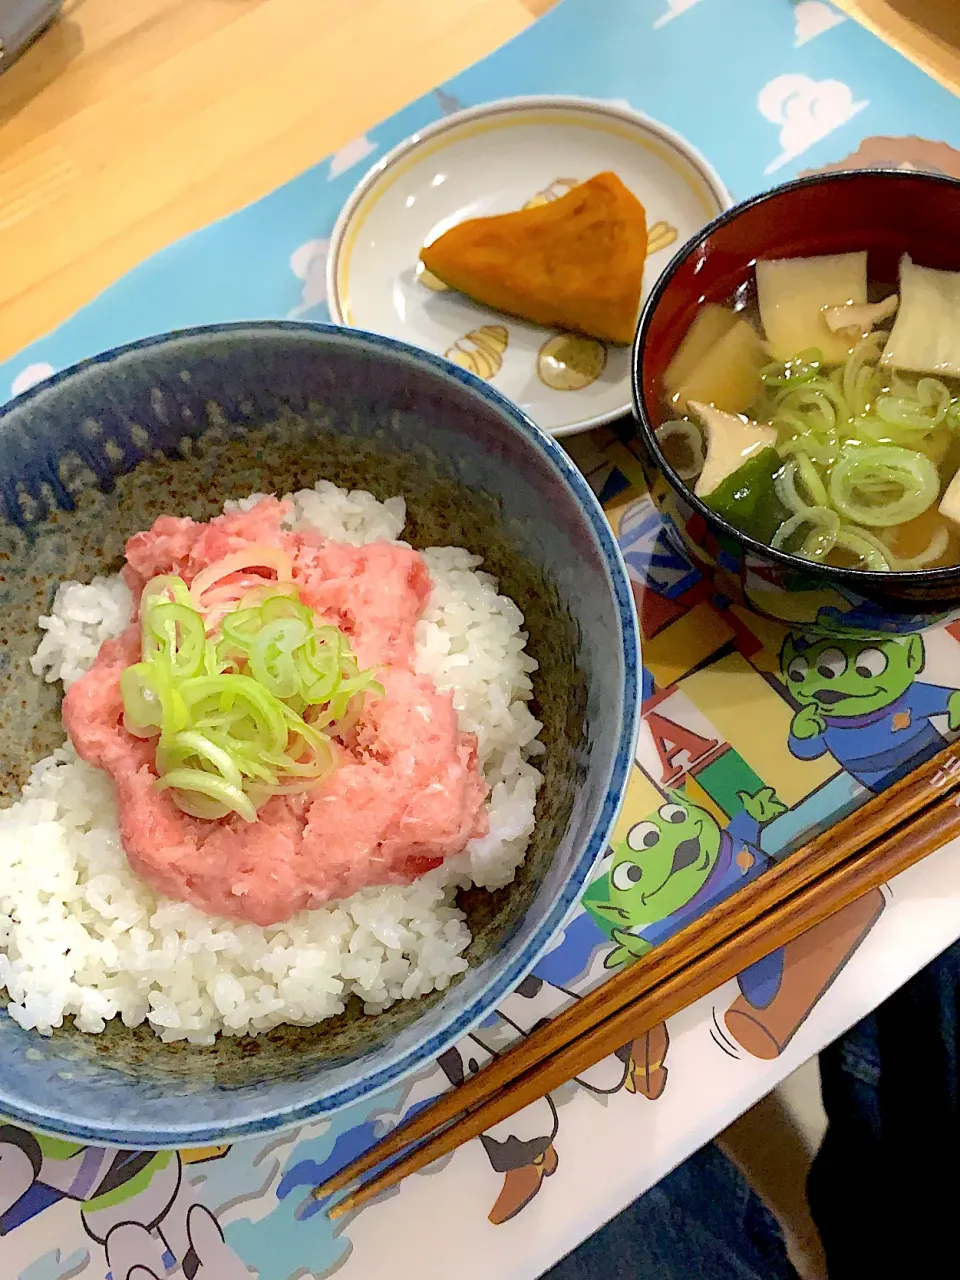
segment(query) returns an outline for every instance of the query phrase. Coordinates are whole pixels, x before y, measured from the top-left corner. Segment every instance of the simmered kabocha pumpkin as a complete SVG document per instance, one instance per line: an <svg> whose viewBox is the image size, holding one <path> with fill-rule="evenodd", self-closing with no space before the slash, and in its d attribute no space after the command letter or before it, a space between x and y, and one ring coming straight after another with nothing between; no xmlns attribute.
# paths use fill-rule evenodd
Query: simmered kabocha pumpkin
<svg viewBox="0 0 960 1280"><path fill-rule="evenodd" d="M605 341L626 344L632 341L638 317L647 249L647 226L645 208L613 173L601 173L555 200L507 214L469 220L452 228L420 252L424 267L449 286L487 306L546 327L579 332Z"/></svg>

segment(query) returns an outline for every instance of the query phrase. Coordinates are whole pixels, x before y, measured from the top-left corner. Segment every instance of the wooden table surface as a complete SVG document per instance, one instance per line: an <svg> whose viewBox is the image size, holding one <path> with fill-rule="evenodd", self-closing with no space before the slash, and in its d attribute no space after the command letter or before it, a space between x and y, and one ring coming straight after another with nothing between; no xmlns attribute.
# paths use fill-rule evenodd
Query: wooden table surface
<svg viewBox="0 0 960 1280"><path fill-rule="evenodd" d="M263 195L520 32L555 0L283 0L66 0L64 14L0 81L0 360L48 331L140 260L181 236ZM960 14L955 0L838 0L944 82L960 91Z"/></svg>

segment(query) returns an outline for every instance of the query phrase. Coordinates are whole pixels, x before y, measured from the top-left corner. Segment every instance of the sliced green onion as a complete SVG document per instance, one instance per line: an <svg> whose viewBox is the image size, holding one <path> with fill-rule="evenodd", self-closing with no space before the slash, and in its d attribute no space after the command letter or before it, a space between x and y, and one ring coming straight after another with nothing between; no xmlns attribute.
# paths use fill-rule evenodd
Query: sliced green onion
<svg viewBox="0 0 960 1280"><path fill-rule="evenodd" d="M949 544L949 534L946 528L941 526L932 535L927 547L915 556L906 558L898 557L888 550L887 556L892 568L898 571L907 571L920 569L942 558L946 551Z"/></svg>
<svg viewBox="0 0 960 1280"><path fill-rule="evenodd" d="M292 561L289 555L278 547L266 545L251 545L219 560L197 574L190 586L190 592L196 607L202 607L204 594L211 588L233 574L247 570L268 568L275 572L279 582L288 582L292 577Z"/></svg>
<svg viewBox="0 0 960 1280"><path fill-rule="evenodd" d="M812 499L813 505L818 506L826 505L827 499L826 489L819 474L808 455L798 452L795 456L799 477L805 486Z"/></svg>
<svg viewBox="0 0 960 1280"><path fill-rule="evenodd" d="M205 735L194 730L164 736L157 747L156 760L158 771L163 774L179 769L194 757L210 772L215 772L228 784L238 788L242 786L242 774L230 750L218 745Z"/></svg>
<svg viewBox="0 0 960 1280"><path fill-rule="evenodd" d="M934 463L923 454L895 446L850 448L832 468L829 481L829 495L834 509L855 524L882 527L904 523L925 511L939 495L939 477Z"/></svg>
<svg viewBox="0 0 960 1280"><path fill-rule="evenodd" d="M808 559L823 560L835 548L856 557L867 568L879 571L917 569L942 559L949 543L949 533L938 529L925 549L914 557L898 557L870 530L893 529L934 506L941 489L937 465L952 441L948 433L960 433L960 398L952 384L931 376L889 372L878 363L888 333L876 330L859 340L841 365L826 370L818 352L801 352L793 360L771 365L762 371L763 391L747 415L754 421L768 423L777 430L777 452L784 465L774 480L777 500L786 513L770 539L773 546Z"/></svg>
<svg viewBox="0 0 960 1280"><path fill-rule="evenodd" d="M299 618L311 627L315 627L316 623L312 611L306 606L300 603L295 589L291 594L279 594L274 591L266 591L260 604L261 615L266 622L281 618ZM338 636L342 635L337 628L330 627L326 630L335 631Z"/></svg>
<svg viewBox="0 0 960 1280"><path fill-rule="evenodd" d="M170 602L187 605L191 605L191 598L190 591L183 579L174 575L159 575L148 581L144 587L141 596L141 612L146 604Z"/></svg>
<svg viewBox="0 0 960 1280"><path fill-rule="evenodd" d="M358 722L364 703L364 694L355 694L350 698L345 711L339 719L333 721L326 726L331 736L341 738L352 730ZM383 686L378 684L374 686L377 696L382 696Z"/></svg>
<svg viewBox="0 0 960 1280"><path fill-rule="evenodd" d="M775 549L789 552L814 561L822 561L829 553L835 544L840 525L837 513L826 507L807 507L782 523L771 540L771 546ZM791 547L790 544L803 529L810 530L797 547Z"/></svg>
<svg viewBox="0 0 960 1280"><path fill-rule="evenodd" d="M291 698L301 692L302 682L295 654L310 639L311 629L301 618L281 617L263 624L248 648L248 663L251 676L279 699Z"/></svg>
<svg viewBox="0 0 960 1280"><path fill-rule="evenodd" d="M181 695L192 721L200 726L232 725L249 724L249 728L243 736L248 740L257 740L268 750L279 751L285 746L287 733L283 704L248 675L234 674L197 678L183 684Z"/></svg>
<svg viewBox="0 0 960 1280"><path fill-rule="evenodd" d="M840 452L840 442L836 432L805 432L801 429L794 434L786 438L781 434L777 447L781 458L787 458L802 453L809 457L816 466L826 469L833 465ZM770 423L782 431L781 421L777 419Z"/></svg>
<svg viewBox="0 0 960 1280"><path fill-rule="evenodd" d="M784 362L776 362L765 367L761 372L761 379L767 387L793 387L813 380L818 377L823 358L822 352L816 349L810 349L799 354L791 360Z"/></svg>
<svg viewBox="0 0 960 1280"><path fill-rule="evenodd" d="M230 583L221 587L211 587L205 590L203 595L204 609L209 612L218 608L225 604L229 604L231 608L258 608L265 600L280 596L296 597L298 589L294 582L281 581Z"/></svg>
<svg viewBox="0 0 960 1280"><path fill-rule="evenodd" d="M227 752L239 771L245 778L266 783L275 782L277 777L277 767L266 764L259 756L255 743L247 744L242 740L214 728L208 727L203 732L208 741L220 747Z"/></svg>
<svg viewBox="0 0 960 1280"><path fill-rule="evenodd" d="M828 502L827 493L823 482L808 455L798 450L786 462L776 477L774 482L778 496L783 505L795 514L799 514L811 507L826 507ZM798 489L798 480L803 484L808 496L808 501L803 498Z"/></svg>
<svg viewBox="0 0 960 1280"><path fill-rule="evenodd" d="M865 530L842 524L835 541L835 547L847 551L861 559L865 569L873 571L889 571L891 567L888 549L873 535Z"/></svg>
<svg viewBox="0 0 960 1280"><path fill-rule="evenodd" d="M875 367L885 335L875 331L858 340L842 367L833 375L844 402L840 408L845 417L850 418L862 415L868 412L876 392L876 372Z"/></svg>
<svg viewBox="0 0 960 1280"><path fill-rule="evenodd" d="M826 380L813 384L792 396L790 403L797 413L801 413L805 410L818 415L822 420L822 428L828 431L833 430L842 419L842 406L836 402L840 399L831 383Z"/></svg>
<svg viewBox="0 0 960 1280"><path fill-rule="evenodd" d="M127 668L121 675L121 695L124 702L125 724L130 732L139 737L152 737L166 727L175 732L182 730L188 724L188 715L181 693L164 661L139 663Z"/></svg>
<svg viewBox="0 0 960 1280"><path fill-rule="evenodd" d="M936 379L924 378L919 381L913 394L887 394L877 397L876 412L879 418L891 426L916 431L931 432L943 421L951 404L951 396L947 387Z"/></svg>
<svg viewBox="0 0 960 1280"><path fill-rule="evenodd" d="M206 819L224 818L231 812L235 812L250 823L257 821L257 810L252 800L244 791L203 770L186 768L172 771L158 778L157 790L172 790L178 807L191 816Z"/></svg>
<svg viewBox="0 0 960 1280"><path fill-rule="evenodd" d="M206 630L202 616L187 605L176 603L151 603L145 607L141 606L142 654L145 661L162 656L176 675L187 677L199 674L203 670L206 647Z"/></svg>
<svg viewBox="0 0 960 1280"><path fill-rule="evenodd" d="M189 591L182 579L168 576L147 583L141 598L141 660L120 675L125 727L135 736L157 739L155 758L159 789L169 791L178 807L194 817L215 821L234 812L249 822L271 797L306 791L316 786L337 766L338 754L331 735L349 730L360 715L365 695L382 696L384 690L369 671L360 671L343 632L331 625L318 625L311 610L301 603L294 583L232 582L220 587L223 579L252 568L290 573L290 558L275 548L253 547L226 557L196 577ZM225 603L233 606L211 626L211 620Z"/></svg>
<svg viewBox="0 0 960 1280"><path fill-rule="evenodd" d="M667 441L676 439L682 441L689 452L689 460L674 461L674 450L668 451L668 458L677 474L684 482L696 479L703 470L705 458L703 437L699 428L691 421L684 419L665 422L655 430L660 447L665 447Z"/></svg>

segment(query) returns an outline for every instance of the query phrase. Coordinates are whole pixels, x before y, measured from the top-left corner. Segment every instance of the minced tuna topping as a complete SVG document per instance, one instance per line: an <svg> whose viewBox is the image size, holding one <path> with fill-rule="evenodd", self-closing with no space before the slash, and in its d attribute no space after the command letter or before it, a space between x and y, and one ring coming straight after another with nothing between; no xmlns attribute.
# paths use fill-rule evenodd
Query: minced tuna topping
<svg viewBox="0 0 960 1280"><path fill-rule="evenodd" d="M300 600L323 623L340 627L362 667L374 668L383 696L367 696L357 723L333 743L338 762L332 773L305 794L272 796L251 823L235 813L218 820L193 818L179 808L169 792L158 790L154 743L126 731L120 681L124 669L140 661L140 625L136 617L120 638L104 642L94 666L67 691L63 709L64 724L79 756L112 775L116 788L121 838L130 866L159 892L211 912L268 926L373 885L406 884L458 852L487 829L486 785L478 764L476 737L460 731L451 695L413 669L415 628L431 594L431 580L423 557L411 548L383 541L354 546L283 528L286 504L267 497L248 510L224 515L205 523L165 516L127 543L124 576L137 601L147 581L158 575L178 575L188 586L203 569L248 546L277 546L290 556Z"/></svg>

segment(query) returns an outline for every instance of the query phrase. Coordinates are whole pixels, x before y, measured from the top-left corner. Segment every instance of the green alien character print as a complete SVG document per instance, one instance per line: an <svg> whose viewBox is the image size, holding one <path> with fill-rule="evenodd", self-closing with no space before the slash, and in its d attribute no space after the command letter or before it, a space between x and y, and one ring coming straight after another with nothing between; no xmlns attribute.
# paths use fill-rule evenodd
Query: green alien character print
<svg viewBox="0 0 960 1280"><path fill-rule="evenodd" d="M584 898L584 906L616 944L604 962L611 968L637 959L762 873L772 862L759 845L762 827L787 810L770 788L761 788L755 795L739 794L744 808L722 830L711 813L688 800L681 792L671 791L655 813L631 827L624 840L614 847L608 874L593 883ZM739 980L744 996L753 1003L765 1004L776 994L782 974L782 951L777 951L745 970Z"/></svg>
<svg viewBox="0 0 960 1280"><path fill-rule="evenodd" d="M960 691L918 680L926 658L921 635L905 637L836 635L809 637L788 634L780 654L781 671L789 692L799 707L791 726L788 749L799 760L814 760L829 752L847 772L874 793L884 789L945 747L945 739L932 723L932 717L946 715L949 730L960 728Z"/></svg>

